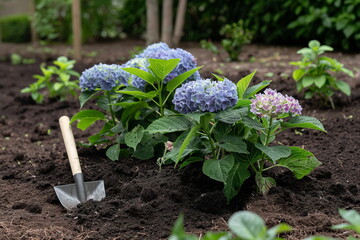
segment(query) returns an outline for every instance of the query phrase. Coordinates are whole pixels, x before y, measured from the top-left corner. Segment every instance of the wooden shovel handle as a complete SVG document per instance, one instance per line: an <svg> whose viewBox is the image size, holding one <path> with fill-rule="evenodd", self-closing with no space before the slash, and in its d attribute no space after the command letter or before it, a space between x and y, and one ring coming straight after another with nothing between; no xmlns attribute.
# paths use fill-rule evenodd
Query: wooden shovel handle
<svg viewBox="0 0 360 240"><path fill-rule="evenodd" d="M78 155L74 138L69 119L67 116L63 116L59 118L59 122L63 139L65 144L65 146L69 161L72 173L74 175L78 173L82 173Z"/></svg>

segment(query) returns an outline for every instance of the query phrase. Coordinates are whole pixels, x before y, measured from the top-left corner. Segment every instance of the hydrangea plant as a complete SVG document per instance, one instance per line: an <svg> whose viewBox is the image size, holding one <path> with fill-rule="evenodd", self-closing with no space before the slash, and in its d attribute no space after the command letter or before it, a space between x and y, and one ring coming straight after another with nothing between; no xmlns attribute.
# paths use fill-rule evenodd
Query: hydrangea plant
<svg viewBox="0 0 360 240"><path fill-rule="evenodd" d="M244 181L250 177L252 172L255 177L257 188L260 193L265 194L276 184L275 179L264 176L264 172L275 167L285 167L294 173L295 177L300 179L309 173L320 164L313 154L299 147L280 146L274 145L275 135L289 128L308 128L326 132L320 121L312 117L300 116L302 110L299 102L292 97L279 93L271 89L267 89L262 93L258 93L269 85L270 81L265 81L253 86L249 87L250 82L256 71L245 77L235 84L226 79L217 77L219 81L201 80L194 83L185 84L176 91L173 101L176 109L183 114L165 116L156 120L147 127L146 131L150 133L160 133L164 134L178 132L178 138L174 141L172 151L168 151L160 162L173 161L182 168L194 162L203 162L203 173L213 179L224 183L224 193L229 201L238 193Z"/></svg>

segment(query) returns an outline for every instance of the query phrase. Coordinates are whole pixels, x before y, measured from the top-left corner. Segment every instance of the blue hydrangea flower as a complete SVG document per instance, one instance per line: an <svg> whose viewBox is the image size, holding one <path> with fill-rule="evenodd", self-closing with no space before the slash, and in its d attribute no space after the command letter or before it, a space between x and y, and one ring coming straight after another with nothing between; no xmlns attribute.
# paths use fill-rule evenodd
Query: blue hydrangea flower
<svg viewBox="0 0 360 240"><path fill-rule="evenodd" d="M251 107L250 111L260 117L265 117L267 116L275 118L282 114L288 113L292 115L301 115L302 108L299 103L299 101L290 96L286 95L285 96L275 90L268 88L261 94L256 94L254 99L251 100Z"/></svg>
<svg viewBox="0 0 360 240"><path fill-rule="evenodd" d="M182 86L176 89L174 96L173 101L172 101L175 106L175 110L183 114L200 111L201 112L215 112L219 111L224 110L235 105L238 100L238 96L236 86L234 83L227 79L223 81L211 81L211 79L202 79L200 80L194 81L183 84Z"/></svg>
<svg viewBox="0 0 360 240"><path fill-rule="evenodd" d="M136 68L140 69L144 71L148 71L147 68L149 64L147 59L145 58L136 58L129 60L129 61L122 65L122 67L129 67ZM144 90L145 89L146 81L145 81L137 76L132 74L128 73L128 77L127 81L128 85L133 86L142 90Z"/></svg>
<svg viewBox="0 0 360 240"><path fill-rule="evenodd" d="M136 56L137 57L145 58L162 59L168 60L169 59L175 59L179 58L180 61L177 67L164 79L164 83L166 83L177 76L185 72L197 67L196 58L190 53L180 48L173 49L168 47L166 43L159 42L161 43L156 43L148 46L142 53ZM200 78L199 72L197 70L187 81L196 80Z"/></svg>
<svg viewBox="0 0 360 240"><path fill-rule="evenodd" d="M82 91L90 90L95 90L96 88L100 88L104 90L110 90L116 86L123 84L127 86L127 81L128 75L125 71L121 69L121 66L114 64L109 65L100 63L84 71L81 76L79 80L79 85Z"/></svg>

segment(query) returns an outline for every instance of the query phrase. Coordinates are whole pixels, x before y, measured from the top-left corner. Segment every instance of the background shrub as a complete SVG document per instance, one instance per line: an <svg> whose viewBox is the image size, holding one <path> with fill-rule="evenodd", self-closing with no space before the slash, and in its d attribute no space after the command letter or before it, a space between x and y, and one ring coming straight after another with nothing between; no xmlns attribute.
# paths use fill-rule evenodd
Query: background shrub
<svg viewBox="0 0 360 240"><path fill-rule="evenodd" d="M30 29L30 20L28 15L15 15L6 17L0 19L0 22L1 40L5 42L14 42L16 43L29 42L31 38Z"/></svg>

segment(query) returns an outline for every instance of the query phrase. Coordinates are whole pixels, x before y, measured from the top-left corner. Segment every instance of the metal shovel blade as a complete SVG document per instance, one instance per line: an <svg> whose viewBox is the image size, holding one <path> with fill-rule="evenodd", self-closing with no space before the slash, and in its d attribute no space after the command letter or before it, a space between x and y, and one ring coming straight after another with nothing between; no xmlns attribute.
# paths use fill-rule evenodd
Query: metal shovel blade
<svg viewBox="0 0 360 240"><path fill-rule="evenodd" d="M77 191L76 184L69 184L65 185L62 185L58 186L54 186L55 192L60 202L66 209L70 210L77 207L77 205L81 203L81 202L78 196ZM84 182L86 197L86 201L90 200L91 199L95 201L101 201L104 197L105 199L105 192L104 181L102 180L98 180L100 181L96 181Z"/></svg>

